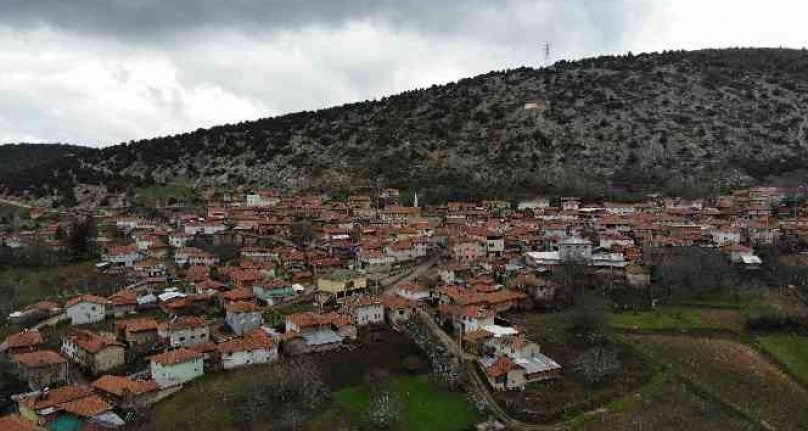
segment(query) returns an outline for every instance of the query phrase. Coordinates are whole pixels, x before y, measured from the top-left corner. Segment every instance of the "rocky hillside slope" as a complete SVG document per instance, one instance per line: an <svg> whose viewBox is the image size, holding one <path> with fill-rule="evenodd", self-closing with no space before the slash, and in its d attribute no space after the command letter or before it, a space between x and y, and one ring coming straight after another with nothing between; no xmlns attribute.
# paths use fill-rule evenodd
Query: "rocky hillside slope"
<svg viewBox="0 0 808 431"><path fill-rule="evenodd" d="M782 181L804 181L808 150L808 51L777 49L730 49L604 57L558 63L547 69L524 68L494 72L449 84L405 92L399 95L311 112L302 112L78 153L67 147L70 157L44 160L40 166L22 165L17 170L0 169L0 187L19 193L27 190L40 193L74 182L107 183L119 187L136 182L182 182L196 184L319 190L330 190L377 185L400 187L434 199L486 196L508 197L533 192L608 195L653 192L704 194L729 186Z"/></svg>

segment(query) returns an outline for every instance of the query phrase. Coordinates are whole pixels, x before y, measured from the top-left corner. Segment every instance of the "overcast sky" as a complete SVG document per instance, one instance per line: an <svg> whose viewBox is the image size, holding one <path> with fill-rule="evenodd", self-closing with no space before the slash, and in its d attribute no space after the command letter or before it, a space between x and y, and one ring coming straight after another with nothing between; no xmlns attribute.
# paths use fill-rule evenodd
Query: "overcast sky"
<svg viewBox="0 0 808 431"><path fill-rule="evenodd" d="M368 99L495 70L544 64L543 42L551 43L550 61L606 54L729 46L800 47L808 46L808 0L267 0L0 0L0 142L60 142L99 146L192 130L197 128Z"/></svg>

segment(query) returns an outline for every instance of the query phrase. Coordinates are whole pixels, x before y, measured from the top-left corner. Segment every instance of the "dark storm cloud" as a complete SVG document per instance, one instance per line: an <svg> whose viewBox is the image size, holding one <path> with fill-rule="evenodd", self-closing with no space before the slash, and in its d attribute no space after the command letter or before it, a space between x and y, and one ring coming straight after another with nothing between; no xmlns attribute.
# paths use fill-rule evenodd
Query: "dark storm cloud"
<svg viewBox="0 0 808 431"><path fill-rule="evenodd" d="M416 0L412 1L390 0L146 0L5 0L0 3L0 22L17 27L45 25L76 32L87 32L129 37L155 37L202 27L249 27L253 32L312 25L338 25L348 20L383 19L397 24L411 25L437 30L454 27L458 17L471 10L498 3L476 0ZM507 8L506 1L496 7Z"/></svg>
<svg viewBox="0 0 808 431"><path fill-rule="evenodd" d="M0 0L0 142L27 141L60 141L94 145L168 134L219 124L373 98L505 68L546 64L540 45L553 44L549 61L634 51L743 45L802 46L808 38L808 31L801 21L808 11L806 0L778 0L778 8L757 2L730 0L201 0Z"/></svg>
<svg viewBox="0 0 808 431"><path fill-rule="evenodd" d="M599 33L600 37L616 37L620 35L623 0L344 0L39 0L2 0L0 4L0 24L23 30L40 25L72 32L135 40L160 40L167 36L199 31L203 29L238 29L244 32L264 33L310 26L340 26L347 22L368 20L414 31L433 33L471 32L467 36L475 38L509 38L514 44L526 37L525 17L510 14L526 5L540 5L539 10L548 16L538 17L545 25L531 30L538 34L556 33L585 24L587 31ZM507 17L508 19L487 23L482 17Z"/></svg>

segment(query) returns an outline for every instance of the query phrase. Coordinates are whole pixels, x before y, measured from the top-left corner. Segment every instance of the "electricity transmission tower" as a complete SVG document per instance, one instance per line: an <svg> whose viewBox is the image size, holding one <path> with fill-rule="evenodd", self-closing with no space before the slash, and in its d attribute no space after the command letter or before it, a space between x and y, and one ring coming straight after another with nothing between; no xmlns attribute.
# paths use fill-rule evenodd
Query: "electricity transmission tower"
<svg viewBox="0 0 808 431"><path fill-rule="evenodd" d="M543 65L546 66L549 64L550 52L551 44L548 42L546 42L542 44L542 48L544 55L544 60Z"/></svg>

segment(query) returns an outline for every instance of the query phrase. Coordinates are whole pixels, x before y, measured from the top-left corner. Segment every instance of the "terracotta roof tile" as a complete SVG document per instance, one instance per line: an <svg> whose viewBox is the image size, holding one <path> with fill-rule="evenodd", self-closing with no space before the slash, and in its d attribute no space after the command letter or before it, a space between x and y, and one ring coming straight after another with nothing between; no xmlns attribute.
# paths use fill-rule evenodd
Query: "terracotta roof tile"
<svg viewBox="0 0 808 431"><path fill-rule="evenodd" d="M108 338L87 330L73 329L65 336L65 342L71 342L83 350L95 354L109 347L123 347L121 344L112 339Z"/></svg>
<svg viewBox="0 0 808 431"><path fill-rule="evenodd" d="M151 361L164 366L169 366L188 361L202 358L202 354L193 350L185 348L178 348L180 349L173 350L151 357Z"/></svg>
<svg viewBox="0 0 808 431"><path fill-rule="evenodd" d="M168 330L181 330L200 327L204 326L208 326L208 322L201 317L197 316L180 316L174 320L167 323Z"/></svg>
<svg viewBox="0 0 808 431"><path fill-rule="evenodd" d="M32 396L21 399L22 404L34 410L39 410L65 403L92 395L92 390L87 387L70 385L72 386L65 386L50 390L48 393L37 396Z"/></svg>
<svg viewBox="0 0 808 431"><path fill-rule="evenodd" d="M135 319L120 320L115 323L116 330L123 330L127 332L135 332L156 331L158 328L158 322L152 318L133 318Z"/></svg>
<svg viewBox="0 0 808 431"><path fill-rule="evenodd" d="M66 307L68 307L84 302L97 303L95 304L105 305L108 301L107 299L94 295L84 295L71 299L66 302Z"/></svg>
<svg viewBox="0 0 808 431"><path fill-rule="evenodd" d="M77 399L57 406L62 410L75 415L83 417L92 417L111 410L113 407L97 395L91 395L86 397Z"/></svg>
<svg viewBox="0 0 808 431"><path fill-rule="evenodd" d="M13 360L18 363L27 368L37 368L47 366L57 365L67 363L66 359L61 356L56 352L47 350L33 352L20 354L13 356Z"/></svg>
<svg viewBox="0 0 808 431"><path fill-rule="evenodd" d="M8 336L5 341L6 346L11 349L29 347L35 347L42 344L44 341L40 331L36 329L26 330L19 333Z"/></svg>
<svg viewBox="0 0 808 431"><path fill-rule="evenodd" d="M492 364L486 368L486 372L490 377L495 378L499 377L506 374L510 371L517 367L515 363L507 356L501 356Z"/></svg>
<svg viewBox="0 0 808 431"><path fill-rule="evenodd" d="M157 384L154 380L140 381L134 381L126 377L110 375L104 375L95 381L92 386L96 389L119 397L129 393L133 395L140 395L151 392L157 391L159 388Z"/></svg>
<svg viewBox="0 0 808 431"><path fill-rule="evenodd" d="M38 431L42 429L35 426L35 425L20 416L16 415L7 415L9 416L0 417L0 430L7 431Z"/></svg>

